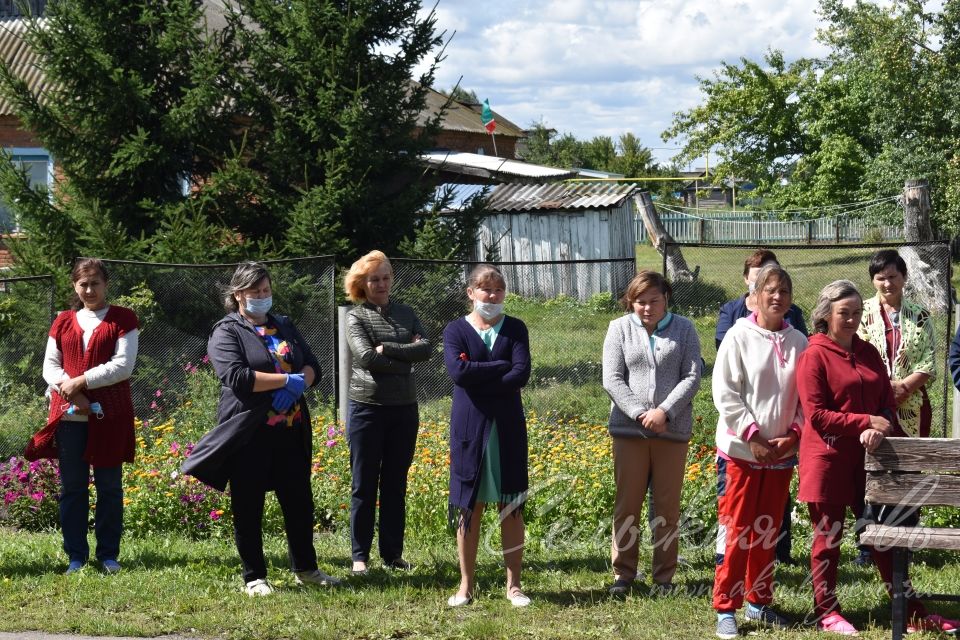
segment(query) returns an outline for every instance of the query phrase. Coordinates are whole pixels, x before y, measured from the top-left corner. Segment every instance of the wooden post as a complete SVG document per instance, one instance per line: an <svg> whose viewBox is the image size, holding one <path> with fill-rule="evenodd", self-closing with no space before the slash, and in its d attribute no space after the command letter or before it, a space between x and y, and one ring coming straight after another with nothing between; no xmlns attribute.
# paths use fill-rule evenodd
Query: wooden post
<svg viewBox="0 0 960 640"><path fill-rule="evenodd" d="M835 235L835 243L838 244L840 243L840 219L839 215L834 217Z"/></svg>
<svg viewBox="0 0 960 640"><path fill-rule="evenodd" d="M930 222L930 214L931 206L928 181L924 179L914 179L905 181L903 192L904 212L904 223L905 239L909 242L925 242L935 240Z"/></svg>
<svg viewBox="0 0 960 640"><path fill-rule="evenodd" d="M909 276L906 285L906 293L912 300L930 311L943 313L947 311L950 300L949 264L950 258L949 250L941 246L902 246L900 253L907 265ZM930 221L931 204L928 181L924 179L905 180L903 192L904 220L904 237L907 242L929 242L935 240Z"/></svg>
<svg viewBox="0 0 960 640"><path fill-rule="evenodd" d="M808 220L806 227L806 244L813 244L813 231L815 222L812 220Z"/></svg>
<svg viewBox="0 0 960 640"><path fill-rule="evenodd" d="M706 222L705 218L699 218L698 225L698 241L700 244L704 243Z"/></svg>
<svg viewBox="0 0 960 640"><path fill-rule="evenodd" d="M699 271L699 266L695 271L691 272L678 246L672 244L674 241L664 226L648 191L643 191L633 197L643 221L648 235L653 245L664 257L666 268L666 276L671 280L678 280L691 281L697 278Z"/></svg>

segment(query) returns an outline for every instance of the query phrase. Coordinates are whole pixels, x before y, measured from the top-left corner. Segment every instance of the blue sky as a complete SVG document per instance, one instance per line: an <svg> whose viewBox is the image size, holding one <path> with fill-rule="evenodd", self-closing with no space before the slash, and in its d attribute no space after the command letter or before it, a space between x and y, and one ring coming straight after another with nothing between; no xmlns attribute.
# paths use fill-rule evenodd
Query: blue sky
<svg viewBox="0 0 960 640"><path fill-rule="evenodd" d="M742 57L758 60L769 47L780 48L789 59L824 54L824 49L815 39L819 23L816 0L474 0L441 0L437 8L438 29L454 35L438 72L437 88L450 89L462 74L462 86L475 91L480 99L489 99L492 108L524 128L537 121L582 139L631 131L663 161L676 152L665 148L659 134L669 126L674 112L692 107L701 101L695 76L710 76L722 61L735 62Z"/></svg>

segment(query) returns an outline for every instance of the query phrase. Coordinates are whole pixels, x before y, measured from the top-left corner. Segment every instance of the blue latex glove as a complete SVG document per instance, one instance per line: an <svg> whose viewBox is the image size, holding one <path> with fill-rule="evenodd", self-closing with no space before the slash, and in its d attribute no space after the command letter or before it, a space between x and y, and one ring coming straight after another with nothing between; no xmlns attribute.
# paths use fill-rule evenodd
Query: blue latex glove
<svg viewBox="0 0 960 640"><path fill-rule="evenodd" d="M272 408L279 413L285 413L293 406L296 401L298 396L296 396L285 388L281 388L274 391L272 395Z"/></svg>
<svg viewBox="0 0 960 640"><path fill-rule="evenodd" d="M286 383L284 389L292 394L295 399L300 397L303 393L306 387L304 376L303 374L288 374Z"/></svg>

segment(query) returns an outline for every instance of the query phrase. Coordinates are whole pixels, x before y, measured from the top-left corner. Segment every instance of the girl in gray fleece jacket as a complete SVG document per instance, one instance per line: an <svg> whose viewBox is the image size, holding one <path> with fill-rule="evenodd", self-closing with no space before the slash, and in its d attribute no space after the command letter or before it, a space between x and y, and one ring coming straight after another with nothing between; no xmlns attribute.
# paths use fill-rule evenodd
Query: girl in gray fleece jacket
<svg viewBox="0 0 960 640"><path fill-rule="evenodd" d="M614 580L609 592L615 595L625 594L636 576L641 528L638 524L649 480L653 482L654 522L653 582L655 587L669 589L677 567L678 529L681 491L688 443L692 430L692 400L699 388L702 366L698 336L691 321L667 311L672 287L661 274L646 270L638 273L629 284L621 301L628 314L611 322L604 342L603 361L603 386L612 399L609 428L612 437L616 494L614 510L612 556Z"/></svg>

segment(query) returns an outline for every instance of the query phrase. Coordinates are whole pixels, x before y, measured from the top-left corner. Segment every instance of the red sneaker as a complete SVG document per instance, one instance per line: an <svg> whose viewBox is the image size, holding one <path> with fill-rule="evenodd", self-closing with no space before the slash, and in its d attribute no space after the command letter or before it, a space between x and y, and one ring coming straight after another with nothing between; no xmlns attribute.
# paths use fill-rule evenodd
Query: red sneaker
<svg viewBox="0 0 960 640"><path fill-rule="evenodd" d="M948 634L956 634L960 626L960 621L946 618L937 614L931 614L921 619L913 619L907 625L907 633L910 634L920 631L931 631L942 632Z"/></svg>

